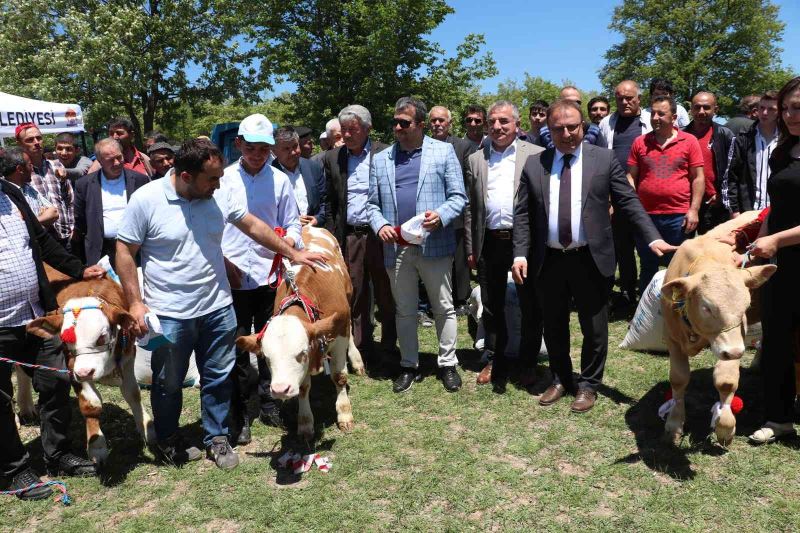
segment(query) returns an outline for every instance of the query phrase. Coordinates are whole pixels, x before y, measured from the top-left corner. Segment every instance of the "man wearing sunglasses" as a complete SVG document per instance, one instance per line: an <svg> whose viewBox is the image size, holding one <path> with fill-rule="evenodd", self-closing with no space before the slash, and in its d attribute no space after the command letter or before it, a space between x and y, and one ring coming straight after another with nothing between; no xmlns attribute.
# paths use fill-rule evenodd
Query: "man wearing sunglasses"
<svg viewBox="0 0 800 533"><path fill-rule="evenodd" d="M526 134L524 140L532 144L540 144L540 130L546 126L546 112L549 105L545 100L535 100L529 107L530 130Z"/></svg>
<svg viewBox="0 0 800 533"><path fill-rule="evenodd" d="M570 409L576 413L585 413L594 406L602 379L608 348L608 320L607 301L608 283L615 270L614 244L609 213L610 201L630 220L634 229L657 256L677 249L662 240L612 151L584 143L583 114L580 106L573 101L559 100L548 108L548 124L556 147L528 157L521 174L513 221L513 276L516 283L523 284L528 276L533 276L543 314L544 336L554 383L539 397L539 405L546 406L554 404L568 392L576 395ZM583 335L578 382L573 381L569 330L570 302L573 298L575 303Z"/></svg>
<svg viewBox="0 0 800 533"><path fill-rule="evenodd" d="M477 150L481 144L485 136L486 130L486 110L483 106L476 104L470 104L464 112L464 125L466 133L465 140L469 141L472 145L473 150Z"/></svg>
<svg viewBox="0 0 800 533"><path fill-rule="evenodd" d="M408 391L416 380L419 361L417 327L418 281L422 279L432 306L439 343L438 364L445 389L453 393L461 387L461 379L456 370L457 321L452 298L452 266L456 243L453 221L460 216L466 202L463 177L458 159L452 145L424 136L426 106L420 101L407 96L397 100L393 121L396 143L374 157L370 175L368 211L371 227L384 243L384 260L396 306L396 320L401 356L401 372L392 389L398 393ZM423 215L421 244L408 244L397 228L418 215Z"/></svg>

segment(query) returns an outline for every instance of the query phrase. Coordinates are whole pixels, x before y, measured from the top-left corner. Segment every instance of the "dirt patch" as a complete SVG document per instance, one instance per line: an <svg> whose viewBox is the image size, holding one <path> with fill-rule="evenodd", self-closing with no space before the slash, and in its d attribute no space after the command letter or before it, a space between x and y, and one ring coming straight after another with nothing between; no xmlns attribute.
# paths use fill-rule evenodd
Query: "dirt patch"
<svg viewBox="0 0 800 533"><path fill-rule="evenodd" d="M120 524L126 519L140 516L153 514L159 506L160 500L151 498L143 501L139 505L133 506L128 510L115 513L110 516L105 523L105 525L116 528Z"/></svg>
<svg viewBox="0 0 800 533"><path fill-rule="evenodd" d="M557 464L557 468L559 472L563 475L571 476L572 477L585 478L588 474L584 468L578 465L573 464L565 461L558 461Z"/></svg>
<svg viewBox="0 0 800 533"><path fill-rule="evenodd" d="M203 530L210 533L237 533L242 529L239 525L233 521L229 520L225 520L215 519L206 524Z"/></svg>

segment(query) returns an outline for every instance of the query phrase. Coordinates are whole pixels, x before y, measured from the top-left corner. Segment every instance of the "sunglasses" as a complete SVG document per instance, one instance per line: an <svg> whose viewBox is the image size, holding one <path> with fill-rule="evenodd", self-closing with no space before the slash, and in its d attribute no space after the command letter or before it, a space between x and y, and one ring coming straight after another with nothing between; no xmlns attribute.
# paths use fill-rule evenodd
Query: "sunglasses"
<svg viewBox="0 0 800 533"><path fill-rule="evenodd" d="M401 129L407 129L412 123L412 121L405 119L394 118L392 121L393 128L399 125Z"/></svg>
<svg viewBox="0 0 800 533"><path fill-rule="evenodd" d="M465 119L465 123L470 124L482 125L484 121L483 120L483 119L471 117L469 117Z"/></svg>
<svg viewBox="0 0 800 533"><path fill-rule="evenodd" d="M546 117L546 111L534 111L530 113L530 116L535 117Z"/></svg>

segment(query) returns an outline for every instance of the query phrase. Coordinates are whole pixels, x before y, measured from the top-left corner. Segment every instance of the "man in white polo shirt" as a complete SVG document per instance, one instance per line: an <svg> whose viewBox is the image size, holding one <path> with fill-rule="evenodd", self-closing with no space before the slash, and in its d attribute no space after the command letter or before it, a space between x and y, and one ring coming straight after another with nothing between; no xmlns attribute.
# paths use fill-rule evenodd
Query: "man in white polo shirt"
<svg viewBox="0 0 800 533"><path fill-rule="evenodd" d="M321 254L295 250L276 235L269 226L251 214L227 191L218 191L223 173L223 156L217 147L205 138L186 141L176 156L174 168L164 178L145 185L131 198L117 234L117 269L136 324L132 333L142 337L148 330L144 317L151 309L157 316L167 342L152 353L153 382L151 396L158 451L165 461L177 464L201 458L199 450L185 447L178 434L178 425L182 404L182 382L188 367L190 354L194 351L201 377L201 402L204 443L208 455L220 468L229 469L238 465L238 457L228 442L228 420L231 398L230 374L235 362L236 321L221 245L225 224L230 223L262 245L300 263L313 267L315 261L325 261ZM140 250L144 285L144 303L141 296L134 257Z"/></svg>

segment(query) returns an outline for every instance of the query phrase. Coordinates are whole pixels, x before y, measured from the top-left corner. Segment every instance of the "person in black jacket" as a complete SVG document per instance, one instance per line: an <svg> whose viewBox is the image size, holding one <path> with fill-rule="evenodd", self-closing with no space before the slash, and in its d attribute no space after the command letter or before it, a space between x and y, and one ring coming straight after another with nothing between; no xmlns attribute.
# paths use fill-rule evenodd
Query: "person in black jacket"
<svg viewBox="0 0 800 533"><path fill-rule="evenodd" d="M0 354L21 362L65 369L65 359L60 349L51 339L45 340L26 333L26 324L36 316L57 310L57 301L46 277L43 262L76 279L89 279L103 276L105 272L100 266L84 267L78 259L68 253L39 223L18 188L4 180L0 180ZM70 419L69 391L70 383L67 374L39 369L33 370L26 368L26 372L33 377L33 385L39 396L39 412L41 419L41 441L48 472L52 475L95 475L95 466L91 461L73 455L67 435ZM24 489L42 480L30 467L30 458L23 445L16 427L12 402L11 365L1 363L0 368L0 475L11 479L10 490ZM52 491L49 487L40 487L17 495L22 499L40 499L49 496Z"/></svg>
<svg viewBox="0 0 800 533"><path fill-rule="evenodd" d="M683 130L698 138L705 162L704 167L704 174L706 181L706 191L700 213L698 233L703 234L731 217L731 196L736 194L738 187L730 185L728 169L732 146L735 136L729 129L714 122L713 119L718 109L716 96L711 92L702 91L693 96L691 108L692 120Z"/></svg>
<svg viewBox="0 0 800 533"><path fill-rule="evenodd" d="M764 209L770 205L767 189L767 181L771 174L769 159L777 147L778 137L778 108L777 91L768 91L762 95L758 108L758 121L742 134L737 136L733 145L728 180L730 193L731 211L734 216L746 211Z"/></svg>

